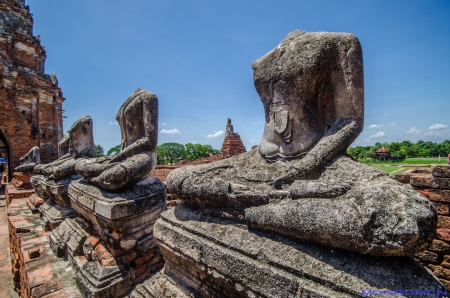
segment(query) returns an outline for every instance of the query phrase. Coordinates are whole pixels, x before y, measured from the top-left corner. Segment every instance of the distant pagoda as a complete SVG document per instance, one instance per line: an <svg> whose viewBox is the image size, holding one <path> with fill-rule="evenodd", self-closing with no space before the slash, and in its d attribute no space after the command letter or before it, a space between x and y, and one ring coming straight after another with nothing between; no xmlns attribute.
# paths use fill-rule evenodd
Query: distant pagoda
<svg viewBox="0 0 450 298"><path fill-rule="evenodd" d="M234 132L232 123L230 118L228 118L227 122L225 138L223 142L222 147L220 153L223 156L227 157L231 157L246 152L245 146L243 144L239 134Z"/></svg>

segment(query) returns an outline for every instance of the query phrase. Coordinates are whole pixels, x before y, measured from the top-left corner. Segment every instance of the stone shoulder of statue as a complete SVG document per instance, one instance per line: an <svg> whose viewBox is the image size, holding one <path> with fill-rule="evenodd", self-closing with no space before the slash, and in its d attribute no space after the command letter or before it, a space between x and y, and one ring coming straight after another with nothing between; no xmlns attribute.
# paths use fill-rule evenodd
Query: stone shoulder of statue
<svg viewBox="0 0 450 298"><path fill-rule="evenodd" d="M127 186L130 186L150 175L156 164L157 125L158 117L158 98L152 93L143 89L137 89L125 102L120 108L117 114L116 118L120 126L122 142L121 150L117 155L103 158L91 159L84 160L76 166L76 170L81 176L85 177L87 182L112 191L119 190Z"/></svg>
<svg viewBox="0 0 450 298"><path fill-rule="evenodd" d="M432 204L411 188L397 182L379 170L363 165L346 156L346 150L363 129L364 101L364 89L362 52L360 42L353 34L339 33L293 31L277 47L253 63L254 84L264 107L265 124L262 138L258 147L246 153L212 163L173 170L166 179L167 188L172 195L190 205L217 216L228 217L246 224L251 228L275 232L302 240L362 253L382 256L411 255L426 248L435 236L436 212Z"/></svg>

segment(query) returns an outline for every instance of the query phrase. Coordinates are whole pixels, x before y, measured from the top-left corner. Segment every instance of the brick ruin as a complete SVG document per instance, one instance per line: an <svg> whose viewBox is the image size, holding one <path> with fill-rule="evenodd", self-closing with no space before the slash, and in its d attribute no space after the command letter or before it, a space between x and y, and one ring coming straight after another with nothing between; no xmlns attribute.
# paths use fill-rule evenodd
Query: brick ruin
<svg viewBox="0 0 450 298"><path fill-rule="evenodd" d="M45 74L45 64L46 54L45 47L41 45L40 36L33 36L33 18L24 0L6 0L0 2L0 107L0 155L9 161L10 176L11 178L11 169L19 165L19 158L24 155L34 146L40 147L42 162L46 163L57 158L57 142L63 137L62 104L65 99L59 86L56 75Z"/></svg>
<svg viewBox="0 0 450 298"><path fill-rule="evenodd" d="M234 132L233 125L231 124L231 120L232 119L228 118L226 129L225 138L223 142L222 147L220 153L223 156L227 157L231 157L246 152L245 146L243 144L239 134Z"/></svg>
<svg viewBox="0 0 450 298"><path fill-rule="evenodd" d="M439 278L446 288L450 290L450 165L431 165L431 172L424 167L415 167L410 170L395 176L395 179L400 182L411 185L415 189L431 201L435 207L438 214L438 218L436 239L434 239L431 246L427 250L415 255L420 262L431 270L435 276Z"/></svg>

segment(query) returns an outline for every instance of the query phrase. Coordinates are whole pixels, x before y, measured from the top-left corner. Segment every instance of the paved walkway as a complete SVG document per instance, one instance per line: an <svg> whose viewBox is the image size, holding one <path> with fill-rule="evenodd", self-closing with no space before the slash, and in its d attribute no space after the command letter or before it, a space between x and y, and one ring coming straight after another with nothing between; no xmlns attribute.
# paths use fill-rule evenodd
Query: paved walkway
<svg viewBox="0 0 450 298"><path fill-rule="evenodd" d="M7 218L7 211L4 193L5 186L0 188L0 297L10 298L15 297L13 298L19 297L17 293L14 290L11 268L11 261L9 253L9 238Z"/></svg>

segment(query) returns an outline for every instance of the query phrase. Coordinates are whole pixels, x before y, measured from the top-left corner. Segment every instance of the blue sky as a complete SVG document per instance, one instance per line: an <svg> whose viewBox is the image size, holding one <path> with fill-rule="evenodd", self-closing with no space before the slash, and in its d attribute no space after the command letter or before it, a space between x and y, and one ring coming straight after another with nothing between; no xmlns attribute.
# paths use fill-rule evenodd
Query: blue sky
<svg viewBox="0 0 450 298"><path fill-rule="evenodd" d="M347 32L355 34L360 40L363 48L365 80L365 129L353 145L372 145L377 142L429 140L439 142L450 138L450 1L413 1L407 0L385 1L333 1L272 1L258 0L252 1L140 0L127 1L111 0L25 0L34 16L34 35L40 35L47 52L46 73L56 73L66 100L62 106L65 111L64 132L82 115L90 115L94 121L94 140L106 150L120 143L120 131L115 119L116 112L129 95L137 88L144 88L155 93L159 99L159 127L158 144L168 142L209 144L220 150L227 118L232 118L235 131L239 133L247 149L260 142L264 124L263 107L253 85L251 63L275 47L292 30Z"/></svg>

